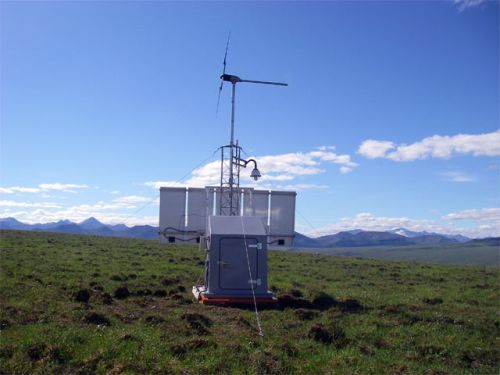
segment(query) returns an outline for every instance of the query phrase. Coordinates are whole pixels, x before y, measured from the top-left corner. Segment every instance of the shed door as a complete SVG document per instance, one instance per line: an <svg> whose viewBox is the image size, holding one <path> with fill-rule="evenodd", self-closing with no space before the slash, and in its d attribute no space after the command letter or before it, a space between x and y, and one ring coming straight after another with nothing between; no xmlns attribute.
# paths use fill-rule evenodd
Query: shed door
<svg viewBox="0 0 500 375"><path fill-rule="evenodd" d="M247 248L248 256L252 278L254 280L258 279L258 250L257 246L258 242L256 238L246 238L246 249L244 240L241 238L223 238L220 240L219 279L219 287L223 289L230 289L251 290L249 270L246 253Z"/></svg>

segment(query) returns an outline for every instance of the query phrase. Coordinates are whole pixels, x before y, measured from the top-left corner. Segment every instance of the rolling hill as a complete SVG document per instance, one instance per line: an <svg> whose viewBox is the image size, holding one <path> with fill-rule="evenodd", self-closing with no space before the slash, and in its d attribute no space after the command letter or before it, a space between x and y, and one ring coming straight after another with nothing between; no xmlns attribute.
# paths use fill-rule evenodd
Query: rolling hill
<svg viewBox="0 0 500 375"><path fill-rule="evenodd" d="M500 369L498 298L500 269L470 266L444 266L362 259L278 251L269 251L269 284L281 303L276 309L258 307L259 320L265 336L259 336L254 309L200 305L192 300L191 287L202 274L204 254L194 246L161 245L156 241L97 236L19 231L0 231L0 374L118 374L122 373L175 374L356 374L497 374Z"/></svg>

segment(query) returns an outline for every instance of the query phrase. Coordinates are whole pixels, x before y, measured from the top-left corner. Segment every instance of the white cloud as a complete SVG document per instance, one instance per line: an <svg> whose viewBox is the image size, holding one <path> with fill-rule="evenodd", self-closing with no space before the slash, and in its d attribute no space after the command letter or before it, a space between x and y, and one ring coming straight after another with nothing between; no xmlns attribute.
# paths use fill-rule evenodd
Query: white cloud
<svg viewBox="0 0 500 375"><path fill-rule="evenodd" d="M458 7L459 11L462 11L468 8L475 7L480 5L486 2L486 0L453 0L454 4Z"/></svg>
<svg viewBox="0 0 500 375"><path fill-rule="evenodd" d="M118 205L121 205L128 206L141 203L145 203L150 201L154 198L148 197L132 195L128 195L130 196L125 196L118 198L117 198L112 201Z"/></svg>
<svg viewBox="0 0 500 375"><path fill-rule="evenodd" d="M265 178L269 179L267 180L278 181L289 181L294 179L294 176L288 175L266 175Z"/></svg>
<svg viewBox="0 0 500 375"><path fill-rule="evenodd" d="M159 198L134 195L129 195L116 198L109 202L101 201L91 204L82 204L63 208L58 204L46 202L34 203L0 200L0 217L11 216L15 217L19 220L28 223L43 223L52 222L65 219L75 222L80 222L90 217L94 217L104 223L108 223L112 224L121 223L128 225L141 225L145 224L154 225L158 225L158 215L152 216L139 216L137 212L131 211L141 205L143 209L150 204L159 204ZM24 210L17 212L12 212L11 207ZM55 186L64 190L67 186Z"/></svg>
<svg viewBox="0 0 500 375"><path fill-rule="evenodd" d="M320 146L316 148L319 150L322 151L333 151L337 148L334 146Z"/></svg>
<svg viewBox="0 0 500 375"><path fill-rule="evenodd" d="M326 189L330 187L329 185L315 184L306 183L286 184L265 184L255 185L250 182L248 185L244 185L255 189L272 190L280 190L295 191L299 191L315 189Z"/></svg>
<svg viewBox="0 0 500 375"><path fill-rule="evenodd" d="M466 220L481 221L490 220L498 222L500 225L500 208L483 208L479 209L470 209L457 212L451 213L443 217L444 219L457 221L458 220ZM500 227L497 228L500 230Z"/></svg>
<svg viewBox="0 0 500 375"><path fill-rule="evenodd" d="M61 206L57 204L49 202L40 202L38 203L22 202L6 200L0 200L0 207L8 207L39 208L58 208Z"/></svg>
<svg viewBox="0 0 500 375"><path fill-rule="evenodd" d="M34 188L24 187L15 186L13 187L0 187L0 193L6 194L23 193L37 193L41 191L42 190L38 188Z"/></svg>
<svg viewBox="0 0 500 375"><path fill-rule="evenodd" d="M365 140L358 149L357 153L371 159L380 158L384 158L400 162L417 160L431 158L448 159L455 155L492 156L500 156L500 130L494 132L481 134L460 134L452 136L444 136L436 135L422 139L422 140L408 145L406 144L397 145L389 141Z"/></svg>
<svg viewBox="0 0 500 375"><path fill-rule="evenodd" d="M286 181L292 181L300 177L312 176L325 172L324 168L321 168L324 163L331 163L339 165L339 169L342 174L350 173L358 164L352 161L350 155L334 153L334 146L321 146L316 150L309 152L301 152L262 156L258 157L248 157L257 160L258 166L263 178L256 183L249 177L250 171L242 170L240 175L241 183L250 186L257 186L263 188L268 185L273 185L276 183ZM144 185L157 189L161 187L199 187L219 185L220 181L220 161L216 160L209 163L201 167L194 170L191 175L185 182L173 181L148 181ZM288 184L287 186L298 186L316 188L323 185L310 184L306 183ZM274 190L279 187L273 186Z"/></svg>
<svg viewBox="0 0 500 375"><path fill-rule="evenodd" d="M415 220L405 217L377 217L370 213L358 213L355 217L351 218L348 217L342 218L336 223L325 226L317 231L317 235L331 234L337 232L355 229L359 229L371 231L382 231L394 229L399 227L403 227L411 230L420 231L429 230L429 221L421 220Z"/></svg>
<svg viewBox="0 0 500 375"><path fill-rule="evenodd" d="M296 191L314 189L326 189L330 187L329 185L313 184L302 183L304 184L297 183L299 184L283 185L274 186L273 189L288 190Z"/></svg>
<svg viewBox="0 0 500 375"><path fill-rule="evenodd" d="M350 167L351 168L356 167L359 165L358 164L351 161L350 155L344 154L339 155L333 152L329 151L314 151L309 153L310 156L316 157L323 161L327 161L344 166Z"/></svg>
<svg viewBox="0 0 500 375"><path fill-rule="evenodd" d="M387 151L394 148L394 143L389 141L365 140L359 147L357 153L369 159L373 159L378 158L385 157Z"/></svg>
<svg viewBox="0 0 500 375"><path fill-rule="evenodd" d="M42 184L38 185L40 189L45 190L55 190L68 191L73 192L72 188L73 189L84 189L88 188L88 186L83 184L71 184L51 183L44 183L46 184Z"/></svg>
<svg viewBox="0 0 500 375"><path fill-rule="evenodd" d="M437 173L449 181L456 182L464 183L471 182L475 182L477 181L476 177L467 174L463 172L455 171L447 171L449 172L445 172Z"/></svg>
<svg viewBox="0 0 500 375"><path fill-rule="evenodd" d="M166 181L149 181L144 183L144 185L152 188L159 191L160 187L187 187L186 183L184 183L172 181L164 180Z"/></svg>
<svg viewBox="0 0 500 375"><path fill-rule="evenodd" d="M445 234L460 234L472 237L481 237L500 236L500 225L494 223L500 223L500 209L482 209L478 210L469 210L458 213L452 213L445 216L444 219L457 220L466 220L465 218L475 217L482 222L476 227L460 227L452 224L448 221L443 223L432 220L425 220L413 219L406 217L392 217L376 216L371 213L360 213L353 217L348 217L342 218L337 222L314 230L310 230L307 234L315 237L349 230L358 229L369 231L385 231L400 228L404 228L418 232L424 231Z"/></svg>
<svg viewBox="0 0 500 375"><path fill-rule="evenodd" d="M50 183L45 183L37 185L39 187L21 187L17 186L9 187L0 187L0 193L6 194L25 193L38 193L50 191L54 191L75 192L74 188L75 189L86 189L90 187L83 184L72 184Z"/></svg>

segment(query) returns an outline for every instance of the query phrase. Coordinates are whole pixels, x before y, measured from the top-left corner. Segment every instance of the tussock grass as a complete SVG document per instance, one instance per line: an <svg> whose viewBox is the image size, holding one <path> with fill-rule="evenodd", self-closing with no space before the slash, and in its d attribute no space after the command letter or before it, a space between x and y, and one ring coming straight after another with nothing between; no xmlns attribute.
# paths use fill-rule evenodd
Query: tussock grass
<svg viewBox="0 0 500 375"><path fill-rule="evenodd" d="M74 374L166 373L199 374L291 374L344 373L405 374L497 374L499 370L499 268L464 266L435 266L406 262L393 262L297 253L269 252L269 283L280 298L281 308L260 310L265 337L258 337L253 308L203 306L193 302L190 288L203 274L203 255L194 246L161 246L153 241L44 233L3 231L0 238L1 259L0 288L0 373L13 374L69 373Z"/></svg>

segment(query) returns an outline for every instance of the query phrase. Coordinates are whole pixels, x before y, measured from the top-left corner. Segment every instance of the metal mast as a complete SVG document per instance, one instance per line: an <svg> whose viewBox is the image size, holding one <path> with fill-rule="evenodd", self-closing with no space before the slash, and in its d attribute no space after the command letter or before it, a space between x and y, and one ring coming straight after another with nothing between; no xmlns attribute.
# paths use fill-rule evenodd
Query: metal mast
<svg viewBox="0 0 500 375"><path fill-rule="evenodd" d="M235 75L223 74L220 77L222 81L221 85L225 81L232 83L231 110L231 118L230 141L229 145L221 146L221 169L220 192L220 206L219 215L232 216L236 216L240 215L240 190L239 186L240 172L240 167L246 167L249 162L253 162L255 166L250 176L256 180L260 177L256 161L252 159L246 160L241 159L241 147L234 140L235 104L236 84L242 82L283 86L288 86L288 84L268 81L244 80Z"/></svg>

